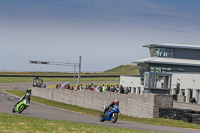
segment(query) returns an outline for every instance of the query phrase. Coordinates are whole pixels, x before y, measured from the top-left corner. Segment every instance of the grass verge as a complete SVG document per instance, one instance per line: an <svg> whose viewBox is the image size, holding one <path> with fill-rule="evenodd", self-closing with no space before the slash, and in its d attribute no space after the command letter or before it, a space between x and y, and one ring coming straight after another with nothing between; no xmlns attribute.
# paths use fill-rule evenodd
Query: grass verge
<svg viewBox="0 0 200 133"><path fill-rule="evenodd" d="M36 77L0 77L0 83L13 83L28 82L32 82L32 79ZM79 80L83 81L90 81L91 83L95 81L119 81L120 78L118 77L81 77L82 78ZM41 78L39 79L43 79L44 82L73 82L74 80L74 78ZM77 77L76 80L77 82Z"/></svg>
<svg viewBox="0 0 200 133"><path fill-rule="evenodd" d="M117 128L107 127L92 125L83 124L71 122L63 121L51 120L35 118L23 116L16 115L12 115L4 114L0 113L0 132L3 133L13 132L14 133L59 133L73 132L80 133L97 133L101 132L117 133L156 133L154 132L145 131L141 131L126 129L121 129Z"/></svg>
<svg viewBox="0 0 200 133"><path fill-rule="evenodd" d="M122 120L126 121L135 122L149 124L159 125L166 126L176 127L192 129L196 129L200 130L200 125L189 123L181 121L169 119L159 118L147 119L149 118L143 118L131 117L119 114L119 119ZM45 99L39 97L33 96L31 96L31 100L39 103L47 105L64 109L76 112L92 115L97 116L99 116L100 112L100 111L89 109L84 108L77 106L67 104L54 101ZM11 94L16 95L21 97L25 93L24 91L14 90L2 90L4 91Z"/></svg>

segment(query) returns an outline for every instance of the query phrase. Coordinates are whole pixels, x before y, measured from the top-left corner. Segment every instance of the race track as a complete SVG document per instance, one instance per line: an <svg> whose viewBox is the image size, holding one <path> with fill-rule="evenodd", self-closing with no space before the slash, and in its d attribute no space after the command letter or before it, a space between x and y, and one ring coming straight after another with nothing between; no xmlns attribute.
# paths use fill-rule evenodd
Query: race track
<svg viewBox="0 0 200 133"><path fill-rule="evenodd" d="M98 125L110 127L124 128L138 130L153 131L162 132L181 133L199 133L200 131L200 130L194 130L179 128L162 126L146 124L130 122L122 121L119 120L114 124L110 122L99 122L98 117L82 114L64 110L44 105L39 104L34 102L31 102L30 107L21 114L16 113L12 113L13 106L19 98L19 97L14 96L0 91L0 113L4 113L18 115L22 115L32 117L40 118L44 119L59 120L74 122L83 123L93 125Z"/></svg>

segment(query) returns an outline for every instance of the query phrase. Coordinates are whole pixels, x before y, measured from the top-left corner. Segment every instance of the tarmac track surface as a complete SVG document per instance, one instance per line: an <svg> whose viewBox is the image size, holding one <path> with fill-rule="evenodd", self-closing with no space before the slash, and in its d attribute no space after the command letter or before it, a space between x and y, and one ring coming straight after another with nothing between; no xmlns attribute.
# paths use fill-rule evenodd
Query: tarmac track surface
<svg viewBox="0 0 200 133"><path fill-rule="evenodd" d="M103 122L99 122L99 121L98 117L94 116L87 115L79 113L68 111L61 109L48 106L33 102L31 102L30 107L20 114L16 113L12 113L13 106L19 98L19 97L14 96L0 91L0 113L12 114L17 115L21 115L26 116L39 118L46 119L57 120L68 121L72 122L83 123L93 125L97 125L109 127L125 128L130 129L138 130L153 131L161 132L180 133L200 133L200 130L185 129L181 128L162 126L146 124L131 122L121 121L119 120L115 123L114 124L108 121Z"/></svg>

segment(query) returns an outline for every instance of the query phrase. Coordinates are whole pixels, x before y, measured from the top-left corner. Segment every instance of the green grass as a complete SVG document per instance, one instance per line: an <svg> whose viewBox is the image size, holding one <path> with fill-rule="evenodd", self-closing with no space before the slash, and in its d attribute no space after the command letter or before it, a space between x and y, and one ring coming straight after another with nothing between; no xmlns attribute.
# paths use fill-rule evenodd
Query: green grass
<svg viewBox="0 0 200 133"><path fill-rule="evenodd" d="M81 75L91 75L89 76L96 75L138 75L139 73L137 65L122 65L118 66L114 68L107 70L103 72L95 72L91 73L87 72L81 72ZM0 75L49 75L47 76L54 75L60 76L63 75L61 76L68 75L72 75L73 77L74 73L60 72L8 72L0 71ZM77 72L76 75L78 75Z"/></svg>
<svg viewBox="0 0 200 133"><path fill-rule="evenodd" d="M32 82L32 79L36 77L0 77L0 83L12 83L27 82ZM82 78L81 76L80 81L88 81L92 83L92 82L97 81L118 81L121 79L118 77L87 77L89 78L84 77ZM45 82L65 82L70 81L68 82L72 82L75 80L72 78L39 78L44 80L42 81ZM77 82L77 77L75 81Z"/></svg>
<svg viewBox="0 0 200 133"><path fill-rule="evenodd" d="M115 73L117 73L123 75L127 74L128 75L138 75L139 73L139 71L137 65L120 65L120 66L107 70L102 73L112 73L110 74Z"/></svg>
<svg viewBox="0 0 200 133"><path fill-rule="evenodd" d="M126 129L121 129L117 128L107 127L92 125L82 124L71 122L63 121L51 120L35 118L23 116L16 115L12 115L4 114L0 113L0 132L3 133L11 133L9 132L16 133L56 133L65 133L69 132L78 133L98 133L102 132L107 133L107 132L112 133L154 133L156 132L145 131L141 131Z"/></svg>
<svg viewBox="0 0 200 133"><path fill-rule="evenodd" d="M119 117L120 120L128 121L133 122L143 123L150 124L159 125L175 127L186 128L192 129L196 129L200 130L200 125L189 123L188 123L181 121L169 119L159 118L147 119L149 118L144 118L130 117L123 115L120 114ZM39 103L47 105L64 109L77 112L83 113L96 116L99 116L100 112L100 111L89 109L84 108L77 106L67 104L54 101L45 99L39 97L31 96L31 100ZM25 92L24 91L14 90L2 90L5 91L8 93L10 93L21 97L21 96L25 94Z"/></svg>

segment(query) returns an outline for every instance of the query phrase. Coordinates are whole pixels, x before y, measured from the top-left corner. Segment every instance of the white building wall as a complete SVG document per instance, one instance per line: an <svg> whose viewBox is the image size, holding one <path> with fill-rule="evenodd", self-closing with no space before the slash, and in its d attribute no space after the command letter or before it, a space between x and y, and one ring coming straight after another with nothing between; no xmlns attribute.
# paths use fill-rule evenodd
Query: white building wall
<svg viewBox="0 0 200 133"><path fill-rule="evenodd" d="M136 92L136 94L139 94L139 90L140 88L140 93L141 95L144 90L144 88L141 82L141 80L139 76L131 76L121 75L120 78L120 85L123 85L123 87L131 87L131 93L134 93L134 88Z"/></svg>
<svg viewBox="0 0 200 133"><path fill-rule="evenodd" d="M171 87L172 89L176 88L177 83L181 84L180 85L180 89L185 90L186 102L188 103L190 100L190 90L192 90L192 97L195 97L197 101L198 100L200 99L199 95L198 91L199 93L200 87L200 74L196 73L173 73L172 78L172 87Z"/></svg>
<svg viewBox="0 0 200 133"><path fill-rule="evenodd" d="M186 102L189 103L190 99L190 90L192 90L192 97L195 97L198 103L198 100L200 105L200 74L194 73L172 73L173 75L172 74L171 90L171 94L175 94L175 89L178 82L180 85L180 91L179 95L181 95L183 90L184 92L185 90ZM144 91L144 87L141 82L141 80L139 76L129 76L121 75L120 78L120 84L124 86L125 87L131 87L131 93L133 93L134 88L136 89L136 93L137 95L139 91L138 89L140 88L142 93Z"/></svg>

